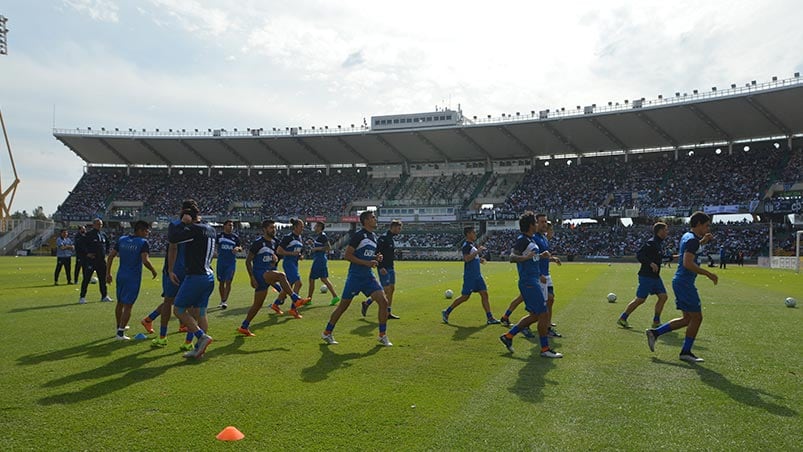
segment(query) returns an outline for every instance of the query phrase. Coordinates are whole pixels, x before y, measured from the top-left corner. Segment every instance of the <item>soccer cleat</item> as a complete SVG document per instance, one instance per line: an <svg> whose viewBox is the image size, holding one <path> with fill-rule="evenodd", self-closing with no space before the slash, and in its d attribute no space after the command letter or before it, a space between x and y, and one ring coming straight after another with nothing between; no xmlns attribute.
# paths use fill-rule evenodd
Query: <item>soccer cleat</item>
<svg viewBox="0 0 803 452"><path fill-rule="evenodd" d="M54 286L58 286L58 282L54 282Z"/></svg>
<svg viewBox="0 0 803 452"><path fill-rule="evenodd" d="M497 319L493 318L491 318L487 320L486 324L489 325L501 324L501 321Z"/></svg>
<svg viewBox="0 0 803 452"><path fill-rule="evenodd" d="M529 327L525 327L520 330L520 333L526 338L535 338L536 336L531 330Z"/></svg>
<svg viewBox="0 0 803 452"><path fill-rule="evenodd" d="M331 334L322 333L321 337L327 344L332 345L338 344L338 342L334 339L332 334L330 333Z"/></svg>
<svg viewBox="0 0 803 452"><path fill-rule="evenodd" d="M554 337L559 338L563 336L551 327L549 327L548 332L548 337Z"/></svg>
<svg viewBox="0 0 803 452"><path fill-rule="evenodd" d="M179 346L179 349L182 351L188 351L193 349L194 347L192 343L193 342L185 342Z"/></svg>
<svg viewBox="0 0 803 452"><path fill-rule="evenodd" d="M239 327L237 330L237 332L247 337L251 337L255 336L255 334L251 332L248 328Z"/></svg>
<svg viewBox="0 0 803 452"><path fill-rule="evenodd" d="M627 329L631 328L631 327L626 319L620 318L617 320L617 324L623 328Z"/></svg>
<svg viewBox="0 0 803 452"><path fill-rule="evenodd" d="M219 308L222 310L224 310L228 308L228 306L226 302L222 302L219 304Z"/></svg>
<svg viewBox="0 0 803 452"><path fill-rule="evenodd" d="M510 327L510 321L508 317L502 317L501 319L500 317L500 322L502 325L506 327Z"/></svg>
<svg viewBox="0 0 803 452"><path fill-rule="evenodd" d="M157 338L152 340L151 345L153 347L165 347L168 345L167 340L166 338Z"/></svg>
<svg viewBox="0 0 803 452"><path fill-rule="evenodd" d="M154 330L152 324L152 320L148 317L147 317L143 319L142 318L141 323L145 330L148 334L153 334Z"/></svg>
<svg viewBox="0 0 803 452"><path fill-rule="evenodd" d="M299 307L304 306L311 303L312 302L312 298L310 297L306 297L308 298L300 298L294 302L294 306Z"/></svg>
<svg viewBox="0 0 803 452"><path fill-rule="evenodd" d="M447 310L443 310L442 313L442 320L444 324L448 324L448 318L449 314L448 314Z"/></svg>
<svg viewBox="0 0 803 452"><path fill-rule="evenodd" d="M105 296L99 301L104 302L113 302L113 300L107 295L108 296Z"/></svg>
<svg viewBox="0 0 803 452"><path fill-rule="evenodd" d="M271 304L271 309L278 315L283 315L284 313L279 307L279 306L275 304Z"/></svg>
<svg viewBox="0 0 803 452"><path fill-rule="evenodd" d="M211 336L204 334L196 342L194 349L189 351L182 356L186 358L191 358L200 359L206 351L207 347L211 344L213 340Z"/></svg>
<svg viewBox="0 0 803 452"><path fill-rule="evenodd" d="M119 334L115 336L115 339L119 341L129 341L131 338L123 334Z"/></svg>
<svg viewBox="0 0 803 452"><path fill-rule="evenodd" d="M505 346L510 353L514 353L513 342L512 338L509 338L504 334L499 337L500 340Z"/></svg>
<svg viewBox="0 0 803 452"><path fill-rule="evenodd" d="M561 353L553 351L552 349L548 349L546 350L541 352L540 355L541 357L550 358L562 358L563 356Z"/></svg>
<svg viewBox="0 0 803 452"><path fill-rule="evenodd" d="M687 353L682 353L678 356L680 360L692 363L704 362L704 359L696 356L693 353L689 352L685 352Z"/></svg>
<svg viewBox="0 0 803 452"><path fill-rule="evenodd" d="M293 308L288 311L290 315L294 317L296 319L300 319L304 317L298 313L297 309Z"/></svg>
<svg viewBox="0 0 803 452"><path fill-rule="evenodd" d="M81 304L86 304L87 302L85 297L80 297L78 303Z"/></svg>
<svg viewBox="0 0 803 452"><path fill-rule="evenodd" d="M400 317L392 313L388 313L388 319L400 319Z"/></svg>
<svg viewBox="0 0 803 452"><path fill-rule="evenodd" d="M333 297L331 301L330 302L330 306L334 306L337 305L340 301L340 297Z"/></svg>
<svg viewBox="0 0 803 452"><path fill-rule="evenodd" d="M366 301L363 301L361 304L361 314L364 318L365 317L367 313L368 307L369 306Z"/></svg>
<svg viewBox="0 0 803 452"><path fill-rule="evenodd" d="M378 341L381 345L386 346L388 347L393 345L390 341L387 335L383 335L378 337Z"/></svg>
<svg viewBox="0 0 803 452"><path fill-rule="evenodd" d="M556 323L551 323L550 326L552 327L556 327L557 326Z"/></svg>
<svg viewBox="0 0 803 452"><path fill-rule="evenodd" d="M648 329L646 330L647 342L649 347L652 352L654 352L655 348L656 337L653 329Z"/></svg>
<svg viewBox="0 0 803 452"><path fill-rule="evenodd" d="M188 329L186 325L180 325L178 332L184 333L188 332Z"/></svg>
<svg viewBox="0 0 803 452"><path fill-rule="evenodd" d="M67 281L69 282L66 284L71 285L74 283L72 281Z"/></svg>

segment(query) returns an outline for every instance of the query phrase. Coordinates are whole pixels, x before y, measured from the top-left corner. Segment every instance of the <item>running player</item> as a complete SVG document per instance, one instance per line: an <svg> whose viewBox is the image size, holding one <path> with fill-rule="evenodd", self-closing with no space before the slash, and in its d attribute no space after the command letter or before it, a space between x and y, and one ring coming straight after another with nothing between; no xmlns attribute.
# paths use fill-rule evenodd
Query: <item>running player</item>
<svg viewBox="0 0 803 452"><path fill-rule="evenodd" d="M327 288L332 297L330 302L330 306L336 305L340 300L336 293L334 288L329 280L327 252L331 249L327 235L324 231L326 225L322 222L317 222L314 227L316 235L315 240L308 240L313 260L309 277L308 298L312 298L315 287L315 280L320 279Z"/></svg>
<svg viewBox="0 0 803 452"><path fill-rule="evenodd" d="M398 316L392 313L392 305L395 288L395 271L394 267L395 249L394 237L400 233L402 228L402 224L401 220L395 219L391 221L388 231L377 239L377 252L382 254L383 258L378 267L379 279L388 300L388 319L399 319ZM372 299L369 298L362 303L361 310L362 317L366 316L368 307L372 303Z"/></svg>
<svg viewBox="0 0 803 452"><path fill-rule="evenodd" d="M476 240L476 232L472 226L468 226L464 228L464 234L465 240L462 245L462 252L464 264L463 283L461 294L449 307L442 311L442 322L448 324L448 318L451 312L458 306L469 299L472 293L476 292L480 293L482 306L486 314L486 325L497 324L501 322L494 318L491 311L486 284L481 272L480 265L487 261L480 256L486 249L484 246L476 247L474 243Z"/></svg>
<svg viewBox="0 0 803 452"><path fill-rule="evenodd" d="M291 286L292 292L297 294L302 285L298 264L302 254L303 248L303 242L301 236L304 226L304 221L297 218L291 218L291 232L284 236L276 249L276 254L283 258L282 266L287 279ZM297 309L294 298L294 303L288 312L296 319L302 318ZM289 291L283 290L280 294L277 300L282 305ZM274 306L278 306L275 301Z"/></svg>
<svg viewBox="0 0 803 452"><path fill-rule="evenodd" d="M648 296L655 294L658 298L655 307L652 327L657 328L660 324L660 316L667 298L667 292L660 276L660 269L662 261L662 251L661 244L668 235L669 231L668 226L662 222L658 222L653 225L653 237L645 242L637 252L637 257L641 265L638 275L638 285L635 298L627 305L625 310L617 320L617 324L624 328L630 328L628 318L636 308L643 304Z"/></svg>
<svg viewBox="0 0 803 452"><path fill-rule="evenodd" d="M360 221L362 228L353 235L345 251L344 258L350 263L347 277L343 292L343 298L332 313L321 338L328 344L338 344L332 334L337 322L341 316L349 307L354 297L361 292L378 303L379 343L384 346L393 346L386 334L387 322L387 300L384 292L374 275L372 269L377 267L383 258L382 254L376 253L377 245L375 231L377 224L377 220L373 211L365 211L360 214Z"/></svg>
<svg viewBox="0 0 803 452"><path fill-rule="evenodd" d="M693 363L705 361L692 353L691 349L702 321L701 303L695 283L697 274L704 275L716 285L718 281L717 275L700 267L697 253L702 245L708 243L713 237L710 231L711 217L703 212L697 210L690 218L690 231L683 235L680 242L679 259L679 264L672 282L673 292L675 293L677 310L682 311L682 317L674 319L655 328L647 329L646 333L649 349L654 352L656 337L671 331L686 327L686 336L678 359Z"/></svg>
<svg viewBox="0 0 803 452"><path fill-rule="evenodd" d="M115 257L120 255L120 266L117 273L116 286L117 302L115 312L117 327L116 340L131 340L124 332L130 318L132 307L138 296L141 284L143 265L151 271L152 277L156 279L157 273L149 259L149 244L146 238L151 226L145 221L137 221L134 225L134 235L125 235L119 238L107 259L105 280L109 284L113 282L112 268Z"/></svg>
<svg viewBox="0 0 803 452"><path fill-rule="evenodd" d="M227 302L231 289L231 285L236 269L236 256L242 249L239 236L233 232L234 222L231 220L226 220L223 225L223 231L217 235L217 275L221 300L219 308L224 310L228 307Z"/></svg>

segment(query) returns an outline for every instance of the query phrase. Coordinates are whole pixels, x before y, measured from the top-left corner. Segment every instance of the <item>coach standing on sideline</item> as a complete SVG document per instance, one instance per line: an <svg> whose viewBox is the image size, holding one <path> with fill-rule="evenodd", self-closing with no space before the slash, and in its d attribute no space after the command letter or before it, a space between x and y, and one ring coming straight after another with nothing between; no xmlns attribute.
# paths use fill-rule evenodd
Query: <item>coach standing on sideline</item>
<svg viewBox="0 0 803 452"><path fill-rule="evenodd" d="M54 275L54 285L58 285L58 281L62 266L64 267L68 284L72 284L71 259L75 248L73 242L69 237L66 229L61 229L60 234L56 241L56 249L57 263Z"/></svg>
<svg viewBox="0 0 803 452"><path fill-rule="evenodd" d="M86 228L84 225L80 225L76 234L73 240L74 249L76 257L76 263L74 273L73 280L77 285L79 273L82 272L85 260L85 256L86 252L84 248L83 241L86 235Z"/></svg>
<svg viewBox="0 0 803 452"><path fill-rule="evenodd" d="M79 304L86 304L86 298L87 288L93 273L97 272L99 286L101 297L101 302L109 302L114 301L107 295L106 276L106 256L109 250L109 242L105 233L101 229L104 223L99 217L93 220L92 229L85 235L83 246L86 252L86 256L84 264L84 273L81 288Z"/></svg>

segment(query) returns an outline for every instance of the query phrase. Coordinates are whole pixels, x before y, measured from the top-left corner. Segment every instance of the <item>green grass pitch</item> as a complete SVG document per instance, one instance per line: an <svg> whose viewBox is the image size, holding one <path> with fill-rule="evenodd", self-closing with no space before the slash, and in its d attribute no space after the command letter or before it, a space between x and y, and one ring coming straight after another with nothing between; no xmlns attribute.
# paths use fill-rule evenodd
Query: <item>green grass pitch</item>
<svg viewBox="0 0 803 452"><path fill-rule="evenodd" d="M378 347L375 305L363 319L355 303L333 331L340 345L324 346L319 336L330 314L329 297L316 291L313 304L303 309L301 321L263 309L251 325L257 337L245 338L235 334L254 294L240 260L228 311L219 311L217 290L210 301L210 333L215 340L201 361L186 362L177 350L182 338L173 319L168 348L152 349L149 341L114 342L114 303L100 303L97 286L90 286L87 305L78 305L78 286L51 285L55 258L0 257L0 421L2 450L325 450L803 450L803 348L800 343L803 309L783 306L788 295L803 301L803 275L749 267L718 270L720 285L698 278L705 319L693 351L707 361L695 366L677 360L683 331L660 336L654 353L649 352L643 331L651 321L654 296L631 316L632 330L620 329L614 322L635 292L637 266L569 263L551 267L557 295L553 318L564 338L553 340L553 347L566 355L560 361L539 358L537 344L517 335L511 356L497 339L506 329L487 325L477 295L451 313L449 326L441 323L440 311L448 305L444 290L461 291L461 263L398 262L395 311L402 319L389 322L388 333L395 346ZM516 293L516 267L505 262L483 265L494 314L499 317ZM138 321L159 303L160 282L146 279L134 310L129 336L142 331ZM244 432L246 438L236 443L218 442L214 436L229 424ZM672 269L661 270L670 295L662 320L676 316L671 290ZM335 288L342 290L346 268L343 262L329 263ZM619 294L617 304L605 301L608 292ZM302 261L302 275L306 275L310 261ZM512 318L524 315L521 307Z"/></svg>

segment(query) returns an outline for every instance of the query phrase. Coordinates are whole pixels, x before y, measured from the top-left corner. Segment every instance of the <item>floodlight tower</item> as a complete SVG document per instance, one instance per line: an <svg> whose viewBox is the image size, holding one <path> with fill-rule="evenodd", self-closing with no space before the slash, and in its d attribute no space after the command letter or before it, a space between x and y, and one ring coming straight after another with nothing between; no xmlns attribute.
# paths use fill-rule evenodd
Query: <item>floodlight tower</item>
<svg viewBox="0 0 803 452"><path fill-rule="evenodd" d="M16 192L17 187L20 181L18 177L8 136L1 110L0 111L0 125L2 129L5 142L8 152L10 164L13 174L14 180L6 190L2 189L2 179L0 176L0 232L4 232L8 230L11 217L11 208ZM0 14L0 55L7 55L7 36L8 30L6 24L7 18Z"/></svg>

